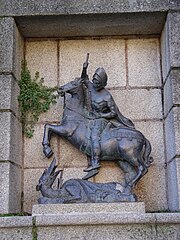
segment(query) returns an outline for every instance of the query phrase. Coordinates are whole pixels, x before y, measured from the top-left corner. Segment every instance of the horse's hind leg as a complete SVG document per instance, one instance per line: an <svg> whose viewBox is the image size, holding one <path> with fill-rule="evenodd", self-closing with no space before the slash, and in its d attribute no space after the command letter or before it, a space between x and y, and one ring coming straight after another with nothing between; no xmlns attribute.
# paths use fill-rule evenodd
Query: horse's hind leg
<svg viewBox="0 0 180 240"><path fill-rule="evenodd" d="M131 193L132 187L133 184L131 184L132 180L137 176L137 172L134 166L132 166L129 162L121 160L117 162L119 166L122 170L124 174L125 184L124 182L124 187L125 191Z"/></svg>

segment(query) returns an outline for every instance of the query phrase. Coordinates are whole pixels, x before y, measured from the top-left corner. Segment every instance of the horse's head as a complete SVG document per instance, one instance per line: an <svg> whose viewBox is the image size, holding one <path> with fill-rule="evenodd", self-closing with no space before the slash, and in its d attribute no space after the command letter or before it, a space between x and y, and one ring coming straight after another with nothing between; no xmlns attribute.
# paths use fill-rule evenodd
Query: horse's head
<svg viewBox="0 0 180 240"><path fill-rule="evenodd" d="M36 190L38 191L42 189L42 187L49 188L51 188L56 178L61 170L59 170L55 172L56 168L57 168L56 164L56 160L54 159L50 165L49 168L45 170L39 180L39 182L37 186L36 185Z"/></svg>
<svg viewBox="0 0 180 240"><path fill-rule="evenodd" d="M59 92L60 96L64 96L66 92L67 93L68 93L72 94L78 92L79 88L82 87L82 78L76 78L76 79L70 82L69 82L66 84L62 86L58 89L58 94Z"/></svg>

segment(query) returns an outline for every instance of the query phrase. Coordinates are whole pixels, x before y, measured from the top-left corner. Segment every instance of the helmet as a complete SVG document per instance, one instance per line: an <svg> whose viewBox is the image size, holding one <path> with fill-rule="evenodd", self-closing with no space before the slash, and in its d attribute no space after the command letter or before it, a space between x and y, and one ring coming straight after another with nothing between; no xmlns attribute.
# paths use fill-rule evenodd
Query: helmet
<svg viewBox="0 0 180 240"><path fill-rule="evenodd" d="M105 72L104 68L98 68L97 70L96 68L95 74L94 72L93 78L95 78L101 82L104 86L106 86L108 77L107 76L106 72Z"/></svg>

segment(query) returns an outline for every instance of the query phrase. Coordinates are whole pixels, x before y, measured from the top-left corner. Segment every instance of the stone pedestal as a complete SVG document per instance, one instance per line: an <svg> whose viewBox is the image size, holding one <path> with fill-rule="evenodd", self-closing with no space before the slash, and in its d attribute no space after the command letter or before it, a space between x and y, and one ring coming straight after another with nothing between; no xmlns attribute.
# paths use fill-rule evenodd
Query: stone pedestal
<svg viewBox="0 0 180 240"><path fill-rule="evenodd" d="M45 215L70 215L75 214L80 215L85 213L88 214L105 214L110 213L108 214L114 213L118 214L125 213L141 213L139 214L145 213L145 204L142 202L135 202L125 203L121 202L123 203L91 203L71 204L44 204L34 205L32 211L32 216Z"/></svg>

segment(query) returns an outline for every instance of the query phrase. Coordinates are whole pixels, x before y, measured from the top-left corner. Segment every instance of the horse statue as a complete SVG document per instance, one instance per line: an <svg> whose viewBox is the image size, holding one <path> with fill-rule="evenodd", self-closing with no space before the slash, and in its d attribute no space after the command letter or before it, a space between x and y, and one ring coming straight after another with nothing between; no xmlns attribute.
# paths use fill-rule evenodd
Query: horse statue
<svg viewBox="0 0 180 240"><path fill-rule="evenodd" d="M147 173L148 169L154 159L150 156L151 152L151 145L150 143L141 132L133 128L119 127L112 127L111 123L109 122L101 135L101 139L100 144L101 146L100 161L114 161L117 163L124 173L124 191L131 191L132 187ZM92 155L91 143L89 137L89 126L94 119L89 113L86 108L85 105L84 86L82 82L82 78L76 78L76 79L60 87L58 91L60 95L65 97L67 93L70 94L69 99L65 101L63 115L61 122L57 125L49 124L44 125L43 150L45 156L49 158L53 154L50 143L51 135L54 134L66 139L78 149L89 157ZM83 179L87 180L98 173L97 168L89 172Z"/></svg>

